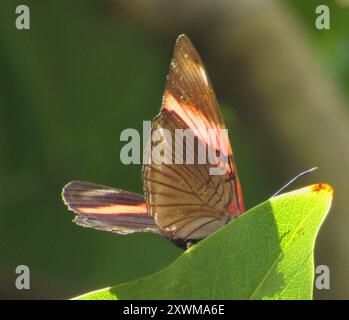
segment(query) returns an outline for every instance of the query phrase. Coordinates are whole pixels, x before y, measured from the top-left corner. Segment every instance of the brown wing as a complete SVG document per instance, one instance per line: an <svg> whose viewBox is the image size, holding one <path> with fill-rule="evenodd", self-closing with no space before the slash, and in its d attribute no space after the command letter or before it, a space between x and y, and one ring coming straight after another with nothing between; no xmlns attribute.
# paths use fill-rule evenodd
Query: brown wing
<svg viewBox="0 0 349 320"><path fill-rule="evenodd" d="M87 182L73 181L66 185L62 191L62 195L64 202L68 207L68 209L76 213L75 223L82 226L123 234L138 232L143 232L147 231L160 234L160 231L155 222L153 217L148 214L144 196L134 193Z"/></svg>
<svg viewBox="0 0 349 320"><path fill-rule="evenodd" d="M149 213L154 216L155 221L162 231L172 239L200 239L204 238L228 222L232 216L237 216L244 211L241 189L228 137L217 143L217 135L208 133L210 129L225 129L224 122L216 98L205 69L199 55L186 35L182 35L177 39L167 81L160 113L153 121L152 128L152 134L157 131L169 132L160 139L150 142L151 149L148 150L148 158L143 170L143 177L147 203ZM199 158L199 145L206 147L207 153L213 151L214 156L219 151L225 150L228 161L224 163L225 169L224 173L219 175L211 175L209 170L223 164L218 162L214 164L202 163ZM189 139L185 140L182 145L182 153L184 157L188 154L193 159L192 163L177 164L178 152L171 141L176 142L175 129L189 130L195 138L194 143ZM152 152L160 145L166 150L171 150L162 154L165 163L160 163L159 159L155 159Z"/></svg>

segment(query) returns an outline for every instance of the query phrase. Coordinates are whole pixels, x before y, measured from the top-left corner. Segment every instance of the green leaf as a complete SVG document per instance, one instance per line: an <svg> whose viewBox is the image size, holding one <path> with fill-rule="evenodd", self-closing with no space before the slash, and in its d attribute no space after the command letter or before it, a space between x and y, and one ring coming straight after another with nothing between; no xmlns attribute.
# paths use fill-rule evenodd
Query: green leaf
<svg viewBox="0 0 349 320"><path fill-rule="evenodd" d="M77 297L76 299L312 299L314 274L313 250L317 233L331 205L333 192L331 186L324 184L317 184L291 192L283 194L260 204L185 252L169 266L157 273L137 280L100 290Z"/></svg>

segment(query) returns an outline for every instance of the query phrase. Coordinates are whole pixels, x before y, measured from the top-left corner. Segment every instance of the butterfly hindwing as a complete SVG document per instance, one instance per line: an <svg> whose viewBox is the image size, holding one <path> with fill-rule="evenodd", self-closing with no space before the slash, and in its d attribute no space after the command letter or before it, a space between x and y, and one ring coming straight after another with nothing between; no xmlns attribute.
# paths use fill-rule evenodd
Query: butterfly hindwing
<svg viewBox="0 0 349 320"><path fill-rule="evenodd" d="M73 181L65 186L62 193L63 200L70 210L76 213L74 222L82 226L124 234L128 233L148 231L156 233L160 233L158 228L152 216L148 214L144 196L134 193L108 187L92 183L77 181Z"/></svg>

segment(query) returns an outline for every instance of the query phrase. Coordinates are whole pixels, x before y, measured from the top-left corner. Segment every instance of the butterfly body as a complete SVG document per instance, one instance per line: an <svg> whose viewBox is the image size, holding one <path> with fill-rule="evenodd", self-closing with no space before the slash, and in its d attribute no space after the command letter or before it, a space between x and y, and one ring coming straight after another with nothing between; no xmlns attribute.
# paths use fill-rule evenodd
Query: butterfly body
<svg viewBox="0 0 349 320"><path fill-rule="evenodd" d="M151 137L147 150L147 160L143 168L142 176L145 196L103 186L81 182L72 182L63 189L63 198L68 207L77 214L75 222L80 225L120 233L127 233L147 231L163 235L179 247L185 248L208 236L244 212L242 192L232 151L227 135L218 136L225 128L221 112L205 68L199 55L187 36L181 35L177 40L172 59L159 115L155 117L152 123L151 135L165 130L171 135L165 135L156 141ZM157 161L152 151L160 143L169 152L165 157L165 161ZM186 136L179 148L173 148L173 141L177 142L177 132L191 135L192 140ZM215 162L201 161L203 154L206 160L211 157ZM219 174L212 174L212 170L219 170ZM205 154L199 151L205 149ZM219 153L221 158L216 157Z"/></svg>

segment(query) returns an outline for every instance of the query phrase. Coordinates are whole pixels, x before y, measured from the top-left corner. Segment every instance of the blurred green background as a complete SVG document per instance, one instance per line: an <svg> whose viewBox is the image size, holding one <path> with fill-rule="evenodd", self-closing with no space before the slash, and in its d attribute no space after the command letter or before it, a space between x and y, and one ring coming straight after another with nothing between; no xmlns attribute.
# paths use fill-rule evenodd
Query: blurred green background
<svg viewBox="0 0 349 320"><path fill-rule="evenodd" d="M0 7L0 299L65 298L137 278L157 271L175 259L182 251L165 240L150 234L123 236L82 228L71 223L73 216L64 206L60 195L62 187L71 180L84 180L142 193L141 165L122 166L119 155L122 144L118 138L124 128L142 129L142 120L151 120L159 111L162 93L175 39L180 33L187 33L199 51L206 65L224 113L235 153L245 197L245 205L248 209L268 198L289 179L301 171L317 165L321 169L292 187L323 181L333 185L336 193L334 207L322 228L316 248L316 264L327 264L331 271L331 290L315 291L315 298L348 299L349 241L346 199L349 163L349 38L349 1L237 1L225 2L201 1L72 1L13 1L5 0ZM31 15L31 29L20 31L15 28L15 9L18 4L28 4ZM331 11L331 30L315 29L315 7L320 4L327 4ZM31 290L15 289L15 267L21 264L29 265L31 273Z"/></svg>

